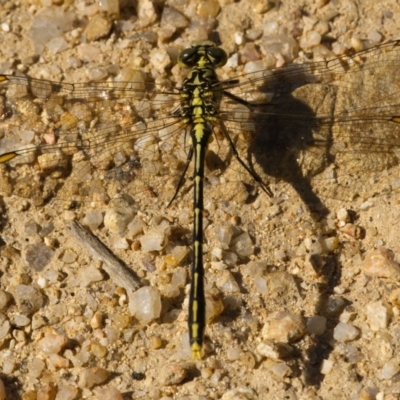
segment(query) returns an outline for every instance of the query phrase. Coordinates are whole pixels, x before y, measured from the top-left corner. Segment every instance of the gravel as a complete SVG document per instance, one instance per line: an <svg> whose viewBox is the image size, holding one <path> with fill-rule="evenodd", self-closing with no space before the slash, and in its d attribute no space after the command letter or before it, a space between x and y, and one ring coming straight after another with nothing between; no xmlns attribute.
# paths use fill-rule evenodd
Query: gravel
<svg viewBox="0 0 400 400"><path fill-rule="evenodd" d="M65 208L66 199L35 207L35 199L0 196L0 399L53 399L60 400L93 399L282 399L394 399L400 393L399 324L400 307L399 268L400 257L396 179L398 169L389 169L382 180L373 176L373 193L343 200L324 195L323 182L317 187L329 214L309 211L294 187L286 182L271 178L272 199L260 191L258 195L239 181L240 171L234 159L223 175L207 173L205 231L207 318L205 357L202 362L191 362L187 334L187 304L191 246L192 194L184 192L167 208L170 182L165 182L165 193L154 194L149 181L137 194L118 203L101 198ZM118 81L134 79L141 89L147 80L170 87L180 83L184 74L175 64L178 52L192 41L214 38L229 54L228 66L218 71L222 79L294 62L316 61L363 49L400 36L400 8L396 1L331 2L310 0L278 2L244 0L232 2L210 0L199 3L171 0L162 10L149 0L138 1L136 9L113 0L87 2L35 1L6 2L0 10L0 73L16 72L54 81L83 82L114 78ZM135 272L142 288L130 291L115 279L68 234L67 225L76 219L93 232ZM17 143L0 140L7 147L30 145L34 137L27 129ZM139 118L146 118L152 110L144 103ZM7 193L7 184L0 170L0 188ZM328 181L336 172L329 169L322 181ZM171 134L167 127L159 135Z"/></svg>

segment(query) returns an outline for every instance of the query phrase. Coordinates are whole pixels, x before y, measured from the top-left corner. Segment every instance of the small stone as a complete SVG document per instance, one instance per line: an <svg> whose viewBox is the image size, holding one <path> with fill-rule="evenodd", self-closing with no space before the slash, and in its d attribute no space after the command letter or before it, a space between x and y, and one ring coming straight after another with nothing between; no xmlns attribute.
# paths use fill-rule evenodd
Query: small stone
<svg viewBox="0 0 400 400"><path fill-rule="evenodd" d="M99 269L92 265L88 266L90 267L85 268L80 271L80 286L83 287L87 287L91 285L92 283L102 281L104 278L101 271Z"/></svg>
<svg viewBox="0 0 400 400"><path fill-rule="evenodd" d="M142 324L146 324L160 317L161 313L161 299L160 292L154 287L147 286L141 288L134 292L130 298L129 306L129 310L131 314L135 316Z"/></svg>
<svg viewBox="0 0 400 400"><path fill-rule="evenodd" d="M0 340L4 339L10 331L11 325L9 320L2 314L0 314Z"/></svg>
<svg viewBox="0 0 400 400"><path fill-rule="evenodd" d="M164 386L179 385L187 376L188 370L180 364L165 364L160 371L158 377L158 381Z"/></svg>
<svg viewBox="0 0 400 400"><path fill-rule="evenodd" d="M56 37L52 39L50 39L50 41L46 43L46 46L51 53L56 54L66 50L68 48L68 44L66 40L62 37Z"/></svg>
<svg viewBox="0 0 400 400"><path fill-rule="evenodd" d="M390 313L388 308L380 301L370 303L366 305L366 312L369 325L372 331L376 332L382 329L386 329L389 323L390 319Z"/></svg>
<svg viewBox="0 0 400 400"><path fill-rule="evenodd" d="M206 318L207 324L211 323L216 318L220 315L221 315L224 309L224 304L221 298L214 296L208 295L206 292Z"/></svg>
<svg viewBox="0 0 400 400"><path fill-rule="evenodd" d="M283 379L287 376L290 375L291 371L290 367L284 362L280 361L267 360L264 366L278 378Z"/></svg>
<svg viewBox="0 0 400 400"><path fill-rule="evenodd" d="M161 20L161 28L164 28L166 26L172 26L175 30L177 29L181 29L186 28L189 24L190 22L188 18L187 18L181 13L176 9L171 7L166 6L163 10Z"/></svg>
<svg viewBox="0 0 400 400"><path fill-rule="evenodd" d="M43 316L36 314L34 314L32 318L32 329L35 330L47 325L47 321L46 320Z"/></svg>
<svg viewBox="0 0 400 400"><path fill-rule="evenodd" d="M69 249L67 249L64 253L62 257L62 261L67 264L70 264L76 261L77 257L77 255L73 250Z"/></svg>
<svg viewBox="0 0 400 400"><path fill-rule="evenodd" d="M11 300L11 295L7 292L3 290L0 290L0 312L6 310Z"/></svg>
<svg viewBox="0 0 400 400"><path fill-rule="evenodd" d="M115 388L111 387L109 388L101 388L95 389L96 397L98 399L117 400L124 400L124 398L120 391ZM57 399L58 400L58 396Z"/></svg>
<svg viewBox="0 0 400 400"><path fill-rule="evenodd" d="M25 258L30 268L32 268L36 271L43 271L44 267L48 265L54 255L54 251L50 248L42 243L36 243L38 244L27 245L25 252Z"/></svg>
<svg viewBox="0 0 400 400"><path fill-rule="evenodd" d="M135 216L133 220L129 223L127 228L132 237L134 237L139 234L142 233L145 226L144 222L141 220L139 216Z"/></svg>
<svg viewBox="0 0 400 400"><path fill-rule="evenodd" d="M37 234L39 230L39 226L38 225L35 221L31 220L27 222L24 227L25 233L25 235L30 237L33 236Z"/></svg>
<svg viewBox="0 0 400 400"><path fill-rule="evenodd" d="M173 267L175 267L179 265L189 252L189 248L186 246L175 246L171 251L171 253L165 257L165 262L169 265Z"/></svg>
<svg viewBox="0 0 400 400"><path fill-rule="evenodd" d="M261 355L268 358L276 360L281 359L291 353L292 349L291 347L283 343L277 344L270 341L262 341L257 347L257 352Z"/></svg>
<svg viewBox="0 0 400 400"><path fill-rule="evenodd" d="M204 0L198 3L197 11L197 15L200 16L208 18L217 16L220 10L220 6L218 1L214 0Z"/></svg>
<svg viewBox="0 0 400 400"><path fill-rule="evenodd" d="M78 390L79 389L74 386L60 382L58 384L58 390L56 398L58 400L74 400L76 399L78 394ZM100 397L105 399L107 397Z"/></svg>
<svg viewBox="0 0 400 400"><path fill-rule="evenodd" d="M153 23L157 18L158 16L153 1L147 0L143 0L139 2L138 1L136 10L138 18L138 22L139 22L141 27L146 27Z"/></svg>
<svg viewBox="0 0 400 400"><path fill-rule="evenodd" d="M162 231L157 231L153 230L148 232L140 238L140 242L143 250L145 252L159 251L163 249L165 241L165 233Z"/></svg>
<svg viewBox="0 0 400 400"><path fill-rule="evenodd" d="M128 242L125 238L117 238L113 243L113 248L116 249L120 249L125 250L129 249L130 246Z"/></svg>
<svg viewBox="0 0 400 400"><path fill-rule="evenodd" d="M400 267L398 263L394 261L394 256L393 252L383 247L378 248L378 249L370 251L366 253L365 258L363 264L364 273L369 276L374 277L383 278L387 278L392 279L398 281L400 278Z"/></svg>
<svg viewBox="0 0 400 400"><path fill-rule="evenodd" d="M344 208L342 208L338 210L337 215L336 215L338 220L344 223L348 221L349 219L349 215L348 211Z"/></svg>
<svg viewBox="0 0 400 400"><path fill-rule="evenodd" d="M103 313L99 312L101 311L96 311L90 321L90 324L93 329L103 328L104 324L103 323Z"/></svg>
<svg viewBox="0 0 400 400"><path fill-rule="evenodd" d="M3 362L2 368L2 372L6 375L8 375L12 374L16 367L16 360L12 359L5 359Z"/></svg>
<svg viewBox="0 0 400 400"><path fill-rule="evenodd" d="M239 235L239 236L232 240L231 245L232 250L241 257L248 257L254 254L254 246L249 234L246 231Z"/></svg>
<svg viewBox="0 0 400 400"><path fill-rule="evenodd" d="M15 315L12 322L15 326L20 327L26 326L29 325L31 320L26 316L24 315Z"/></svg>
<svg viewBox="0 0 400 400"><path fill-rule="evenodd" d="M89 19L89 23L86 27L85 32L86 36L89 41L94 41L99 39L108 35L110 31L112 26L112 21L98 14Z"/></svg>
<svg viewBox="0 0 400 400"><path fill-rule="evenodd" d="M99 210L95 210L88 212L83 219L82 224L88 227L92 231L98 228L102 224L103 220L103 215L101 211Z"/></svg>
<svg viewBox="0 0 400 400"><path fill-rule="evenodd" d="M384 364L381 371L381 378L387 380L387 379L391 379L397 374L400 372L400 366L399 361L395 359L391 359Z"/></svg>
<svg viewBox="0 0 400 400"><path fill-rule="evenodd" d="M159 349L162 347L163 343L163 342L161 338L157 336L151 336L148 341L149 347L151 349L156 350L154 349Z"/></svg>
<svg viewBox="0 0 400 400"><path fill-rule="evenodd" d="M276 342L281 342L288 343L288 342L300 339L305 333L306 329L305 326L304 321L301 315L285 312L276 313L271 316L271 320L267 323L265 325L263 329L263 336L267 339Z"/></svg>
<svg viewBox="0 0 400 400"><path fill-rule="evenodd" d="M55 383L45 383L38 389L37 394L37 399L40 400L50 400L55 399L57 392L57 390L54 384Z"/></svg>
<svg viewBox="0 0 400 400"><path fill-rule="evenodd" d="M12 335L16 341L21 343L26 341L27 337L26 332L22 330L15 329L12 331Z"/></svg>
<svg viewBox="0 0 400 400"><path fill-rule="evenodd" d="M47 354L57 354L66 346L68 342L68 338L66 336L58 334L59 333L53 333L49 332L38 343L40 350Z"/></svg>
<svg viewBox="0 0 400 400"><path fill-rule="evenodd" d="M310 334L319 335L321 335L325 332L326 328L327 319L323 316L314 316L307 319L307 329Z"/></svg>
<svg viewBox="0 0 400 400"><path fill-rule="evenodd" d="M109 378L110 374L108 371L102 368L98 367L94 367L92 368L88 368L82 371L80 375L79 386L81 388L89 388L89 389L104 382Z"/></svg>
<svg viewBox="0 0 400 400"><path fill-rule="evenodd" d="M107 342L103 341L100 341L102 345L106 345L114 344L116 343L120 336L121 330L115 327L111 326L106 326L104 330L105 333L107 338Z"/></svg>
<svg viewBox="0 0 400 400"><path fill-rule="evenodd" d="M46 366L46 363L41 359L37 357L36 357L32 359L32 360L28 362L27 367L29 376L33 378L39 378L42 374Z"/></svg>
<svg viewBox="0 0 400 400"><path fill-rule="evenodd" d="M68 359L61 356L57 354L50 354L48 358L48 360L49 364L53 366L54 369L64 369L69 367L70 363L70 362Z"/></svg>
<svg viewBox="0 0 400 400"><path fill-rule="evenodd" d="M300 41L300 46L303 48L310 48L316 46L320 43L322 38L320 33L312 30L307 32L306 32L305 36L302 37Z"/></svg>
<svg viewBox="0 0 400 400"><path fill-rule="evenodd" d="M359 330L351 324L339 322L334 329L334 331L333 335L334 339L340 342L348 342L353 340L357 338L359 334Z"/></svg>
<svg viewBox="0 0 400 400"><path fill-rule="evenodd" d="M229 347L226 353L226 358L231 362L238 360L242 351L239 347Z"/></svg>
<svg viewBox="0 0 400 400"><path fill-rule="evenodd" d="M36 312L43 307L44 301L43 295L41 293L38 289L32 286L22 285L17 285L14 296L16 302L19 310L22 314L29 315Z"/></svg>
<svg viewBox="0 0 400 400"><path fill-rule="evenodd" d="M328 303L324 311L327 315L332 316L334 316L340 314L346 306L346 302L343 298L339 297L331 297L328 301Z"/></svg>
<svg viewBox="0 0 400 400"><path fill-rule="evenodd" d="M47 280L43 277L38 277L37 282L37 284L41 289L46 288L47 284Z"/></svg>
<svg viewBox="0 0 400 400"><path fill-rule="evenodd" d="M55 270L48 270L44 272L44 275L45 279L46 279L52 283L55 283L61 280L62 280L62 275L59 271Z"/></svg>
<svg viewBox="0 0 400 400"><path fill-rule="evenodd" d="M326 359L325 358L322 362L322 364L320 370L321 374L326 375L331 372L331 371L333 367L333 361Z"/></svg>
<svg viewBox="0 0 400 400"><path fill-rule="evenodd" d="M106 356L107 352L107 348L104 346L103 346L97 342L93 342L90 347L92 354L98 358L103 358Z"/></svg>
<svg viewBox="0 0 400 400"><path fill-rule="evenodd" d="M130 325L131 321L131 317L127 315L121 314L116 314L114 318L113 317L113 322L116 328L123 330L128 326Z"/></svg>
<svg viewBox="0 0 400 400"><path fill-rule="evenodd" d="M390 293L389 300L391 304L395 307L400 308L400 288L396 288L398 289L395 289Z"/></svg>
<svg viewBox="0 0 400 400"><path fill-rule="evenodd" d="M227 270L222 270L218 275L217 287L224 293L227 294L240 293L240 288L233 275Z"/></svg>
<svg viewBox="0 0 400 400"><path fill-rule="evenodd" d="M122 234L126 229L128 225L133 219L133 211L126 208L122 209L123 208L117 208L115 209L111 209L107 210L104 216L104 226L111 231L116 232Z"/></svg>

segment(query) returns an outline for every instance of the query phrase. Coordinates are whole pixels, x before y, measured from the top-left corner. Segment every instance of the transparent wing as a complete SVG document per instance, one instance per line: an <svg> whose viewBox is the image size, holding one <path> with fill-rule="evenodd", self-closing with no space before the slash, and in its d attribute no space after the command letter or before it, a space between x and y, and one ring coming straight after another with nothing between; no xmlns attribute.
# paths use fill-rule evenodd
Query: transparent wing
<svg viewBox="0 0 400 400"><path fill-rule="evenodd" d="M400 122L400 107L398 97L400 90L399 62L400 48L398 42L391 42L354 55L325 62L290 65L280 69L256 72L217 84L213 89L221 92L220 110L214 122L215 141L211 143L207 161L209 178L224 173L228 181L251 181L251 177L232 157L231 148L220 127L224 125L241 158L268 184L270 177L289 182L296 187L299 182L308 182L325 197L348 199L362 192L372 195L369 184L398 163ZM153 193L167 202L171 199L184 169L190 144L189 129L182 121L179 110L179 90L159 87L143 81L78 84L55 83L22 77L4 76L0 78L0 157L13 159L0 165L0 192L29 198L39 205L55 196L64 201L104 201L124 193L133 195Z"/></svg>
<svg viewBox="0 0 400 400"><path fill-rule="evenodd" d="M56 196L61 201L80 201L107 200L124 191L134 182L136 187L133 193L145 189L146 184L151 182L157 185L156 178L162 176L176 177L181 164L185 161L187 144L186 131L177 114L179 98L176 91L159 88L144 82L123 82L80 84L57 83L22 77L4 76L0 82L1 117L0 122L0 147L3 158L12 157L6 165L2 164L0 191L6 194L13 194L33 200L38 205ZM163 179L164 194L168 183Z"/></svg>
<svg viewBox="0 0 400 400"><path fill-rule="evenodd" d="M229 127L230 132L239 136L247 131L252 140L248 150L258 172L264 179L269 175L295 184L303 180L309 180L316 187L324 183L322 196L348 200L364 192L369 198L374 194L370 184L387 176L387 170L398 164L400 141L400 46L397 40L350 56L342 57L331 61L289 66L278 70L263 71L240 77L235 81L221 83L219 89L226 93L225 102L221 104L221 117ZM249 104L238 104L233 96L246 100ZM387 180L388 186L394 182Z"/></svg>

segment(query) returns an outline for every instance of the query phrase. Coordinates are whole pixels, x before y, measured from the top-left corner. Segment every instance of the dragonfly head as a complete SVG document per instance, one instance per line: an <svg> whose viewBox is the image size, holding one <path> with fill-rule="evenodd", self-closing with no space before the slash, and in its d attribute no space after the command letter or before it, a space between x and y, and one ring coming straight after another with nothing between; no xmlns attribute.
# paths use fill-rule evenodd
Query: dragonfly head
<svg viewBox="0 0 400 400"><path fill-rule="evenodd" d="M227 56L226 52L222 49L216 46L213 42L209 41L197 43L192 44L190 48L184 50L180 53L178 57L178 61L179 65L183 68L192 68L196 66L202 67L207 66L212 66L213 68L220 67L226 64L227 60Z"/></svg>

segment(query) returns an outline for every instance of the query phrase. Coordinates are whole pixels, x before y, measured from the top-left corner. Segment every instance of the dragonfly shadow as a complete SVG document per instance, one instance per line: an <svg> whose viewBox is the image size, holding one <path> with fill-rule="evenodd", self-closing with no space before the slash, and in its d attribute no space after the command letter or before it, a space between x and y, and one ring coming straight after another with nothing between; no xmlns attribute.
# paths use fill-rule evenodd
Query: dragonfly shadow
<svg viewBox="0 0 400 400"><path fill-rule="evenodd" d="M305 103L289 94L271 103L258 107L252 115L252 119L258 133L249 147L248 161L253 169L256 163L262 174L288 183L293 187L309 210L323 217L327 215L329 211L314 191L310 179L324 170L329 160L330 135L325 124L324 128L323 139L314 137L314 132L320 130L320 126L313 110ZM309 165L307 157L311 157L313 165Z"/></svg>
<svg viewBox="0 0 400 400"><path fill-rule="evenodd" d="M265 175L290 184L295 190L310 212L322 219L329 214L329 210L315 192L312 185L312 178L322 173L329 164L333 161L330 156L330 148L332 144L331 125L325 112L323 122L317 117L317 113L305 102L297 98L291 93L287 93L263 106L257 106L253 112L252 118L257 134L250 147L248 157L254 162L250 165L260 171L259 175ZM336 326L338 316L326 315L327 305L331 300L334 288L340 283L341 275L341 268L337 253L323 255L309 254L309 261L320 277L319 286L319 296L315 306L315 315L326 316L329 326ZM320 371L323 360L329 357L332 348L330 344L333 339L332 331L329 328L323 336L316 336L312 346L308 349L304 369L305 378L310 385L317 386L322 382L324 378ZM321 91L320 104L326 100Z"/></svg>

